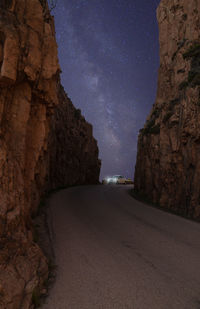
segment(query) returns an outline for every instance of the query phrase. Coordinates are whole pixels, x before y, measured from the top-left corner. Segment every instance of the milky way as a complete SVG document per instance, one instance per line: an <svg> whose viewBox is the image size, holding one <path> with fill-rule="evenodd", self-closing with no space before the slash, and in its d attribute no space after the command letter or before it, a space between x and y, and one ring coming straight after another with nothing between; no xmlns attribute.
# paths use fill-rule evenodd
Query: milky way
<svg viewBox="0 0 200 309"><path fill-rule="evenodd" d="M81 109L83 115L93 126L93 133L98 142L102 164L101 177L114 174L121 174L133 178L137 147L137 138L139 129L143 126L145 120L155 100L159 62L158 45L158 33L156 17L156 9L160 0L72 0L58 0L57 7L51 12L55 16L56 32L60 63L62 70L62 84L75 106Z"/></svg>

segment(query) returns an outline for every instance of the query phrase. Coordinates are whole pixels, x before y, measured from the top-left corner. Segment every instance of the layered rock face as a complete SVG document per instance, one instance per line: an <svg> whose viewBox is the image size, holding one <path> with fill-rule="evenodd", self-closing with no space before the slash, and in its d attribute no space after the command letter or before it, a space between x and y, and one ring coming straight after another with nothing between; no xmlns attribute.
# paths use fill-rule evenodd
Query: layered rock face
<svg viewBox="0 0 200 309"><path fill-rule="evenodd" d="M162 0L157 11L157 15L160 33L159 37L160 41L160 65L158 83L157 99L148 118L144 127L140 132L138 142L138 150L136 167L135 172L135 190L149 198L153 202L165 208L172 209L179 213L193 218L200 219L200 108L200 0Z"/></svg>
<svg viewBox="0 0 200 309"><path fill-rule="evenodd" d="M33 240L33 230L31 216L36 212L41 196L48 190L53 188L78 184L97 183L100 169L97 144L92 135L92 128L81 115L80 111L75 109L62 88L59 76L60 70L57 55L57 47L55 39L54 21L49 12L46 1L32 0L0 0L0 7L0 309L18 309L30 308L32 297L37 297L38 291L48 275L47 261L37 244Z"/></svg>

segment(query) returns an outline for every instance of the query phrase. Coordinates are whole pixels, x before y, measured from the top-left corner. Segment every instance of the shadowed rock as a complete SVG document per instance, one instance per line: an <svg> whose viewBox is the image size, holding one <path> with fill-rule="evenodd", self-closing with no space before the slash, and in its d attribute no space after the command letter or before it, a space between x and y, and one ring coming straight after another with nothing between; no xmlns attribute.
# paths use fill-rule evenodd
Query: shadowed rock
<svg viewBox="0 0 200 309"><path fill-rule="evenodd" d="M80 111L76 110L60 85L60 69L58 61L53 17L50 16L46 1L42 3L38 0L1 1L0 8L0 309L18 309L30 308L32 296L37 294L48 275L47 261L38 245L33 241L33 229L31 216L36 213L41 196L46 192L59 186L65 186L90 183L98 183L100 167L97 144L92 135L92 126L86 122Z"/></svg>

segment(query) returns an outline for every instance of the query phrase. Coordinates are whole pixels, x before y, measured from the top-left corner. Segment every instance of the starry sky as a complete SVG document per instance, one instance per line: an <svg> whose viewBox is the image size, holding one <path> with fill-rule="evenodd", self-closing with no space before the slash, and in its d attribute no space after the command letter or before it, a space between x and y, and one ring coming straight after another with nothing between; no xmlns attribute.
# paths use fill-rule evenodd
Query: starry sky
<svg viewBox="0 0 200 309"><path fill-rule="evenodd" d="M59 59L62 71L61 78L65 90L75 106L80 109L85 117L93 126L93 133L98 142L100 157L102 161L101 177L118 174L133 178L137 151L137 139L139 129L143 127L146 118L155 100L159 62L158 28L156 18L156 8L161 0L58 0L56 8L52 12L55 18L56 36L58 45Z"/></svg>

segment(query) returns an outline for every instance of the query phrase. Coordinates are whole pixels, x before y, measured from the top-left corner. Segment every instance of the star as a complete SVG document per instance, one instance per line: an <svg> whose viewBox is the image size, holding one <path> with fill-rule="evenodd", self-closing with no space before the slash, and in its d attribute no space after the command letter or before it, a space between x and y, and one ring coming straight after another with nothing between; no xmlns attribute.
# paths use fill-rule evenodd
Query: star
<svg viewBox="0 0 200 309"><path fill-rule="evenodd" d="M64 87L76 107L80 108L87 121L93 125L93 133L97 140L102 161L101 178L108 174L121 174L127 177L133 178L133 168L136 159L138 131L142 127L155 99L157 83L157 75L159 63L159 53L158 30L156 18L156 9L160 1L133 0L75 0L71 1L65 0L59 0L56 7L52 12L55 16L55 24L59 55L59 59L62 70L61 78Z"/></svg>

